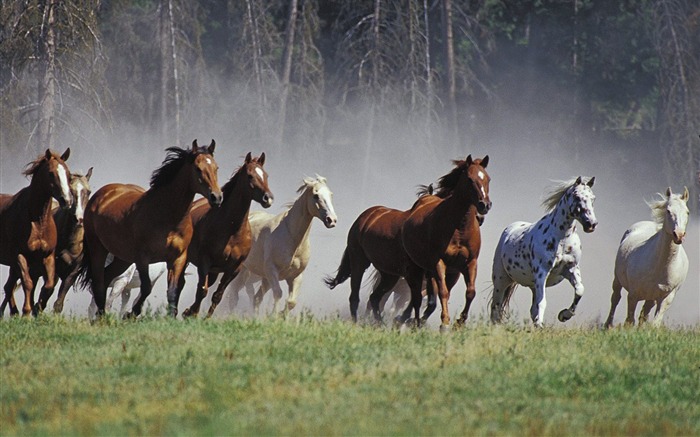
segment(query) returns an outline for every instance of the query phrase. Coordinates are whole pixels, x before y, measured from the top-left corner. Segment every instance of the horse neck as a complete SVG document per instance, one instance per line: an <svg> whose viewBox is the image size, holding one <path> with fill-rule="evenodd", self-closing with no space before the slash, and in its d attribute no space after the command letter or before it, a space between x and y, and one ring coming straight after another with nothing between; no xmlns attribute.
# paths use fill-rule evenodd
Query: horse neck
<svg viewBox="0 0 700 437"><path fill-rule="evenodd" d="M576 228L576 221L574 217L566 211L566 206L564 202L564 197L557 204L555 208L543 217L537 224L537 228L541 230L545 234L555 237L557 240L561 240L569 236L575 232Z"/></svg>
<svg viewBox="0 0 700 437"><path fill-rule="evenodd" d="M290 234L297 244L308 238L313 217L307 207L307 200L308 190L305 190L292 205L282 220L289 231Z"/></svg>
<svg viewBox="0 0 700 437"><path fill-rule="evenodd" d="M454 190L450 195L441 200L439 204L435 208L433 217L442 225L439 228L444 230L445 234L451 237L457 229L464 229L469 224L470 220L467 216L472 208L476 209L476 204L469 196L467 192L463 190Z"/></svg>
<svg viewBox="0 0 700 437"><path fill-rule="evenodd" d="M682 249L682 245L676 244L673 241L671 235L666 232L663 224L652 238L654 250L655 258L659 264L668 264L679 254Z"/></svg>
<svg viewBox="0 0 700 437"><path fill-rule="evenodd" d="M241 176L241 173L236 173L232 182L234 184L230 194L224 197L224 200L220 208L221 212L226 218L227 222L233 223L237 230L243 222L248 216L252 200L252 195L246 184L245 178Z"/></svg>
<svg viewBox="0 0 700 437"><path fill-rule="evenodd" d="M159 218L178 223L188 214L192 202L196 193L192 188L189 181L189 176L183 167L171 181L164 185L149 189L144 197L158 205Z"/></svg>
<svg viewBox="0 0 700 437"><path fill-rule="evenodd" d="M28 212L32 221L43 221L49 218L52 218L51 210L52 204L52 197L50 192L46 187L45 183L41 180L44 176L35 173L32 177L29 187L29 199Z"/></svg>
<svg viewBox="0 0 700 437"><path fill-rule="evenodd" d="M85 229L81 226L78 226L78 222L74 215L75 211L74 212L75 205L69 210L61 209L57 209L53 215L56 225L58 234L57 237L57 244L56 248L57 252L66 249L73 249L77 250L82 248L83 230Z"/></svg>

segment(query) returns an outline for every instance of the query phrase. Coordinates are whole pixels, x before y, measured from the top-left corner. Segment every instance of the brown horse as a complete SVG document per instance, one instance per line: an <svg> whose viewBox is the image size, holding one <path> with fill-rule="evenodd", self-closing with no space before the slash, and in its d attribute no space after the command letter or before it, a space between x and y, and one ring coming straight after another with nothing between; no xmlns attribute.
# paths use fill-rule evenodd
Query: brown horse
<svg viewBox="0 0 700 437"><path fill-rule="evenodd" d="M183 316L197 316L202 301L207 296L209 284L214 283L219 274L224 273L213 297L208 313L209 318L221 300L225 289L241 270L243 261L247 258L252 245L251 230L248 217L251 203L254 199L265 208L272 206L273 196L268 186L268 177L263 167L265 160L264 152L259 158L254 158L248 153L243 164L223 187L224 200L220 208L212 208L202 199L192 205L190 212L194 226L194 233L187 254L187 260L197 266L198 282L195 302L183 312ZM180 280L178 294L182 289L185 282L183 275Z"/></svg>
<svg viewBox="0 0 700 437"><path fill-rule="evenodd" d="M25 294L23 315L37 310L34 304L34 290L39 276L43 276L44 283L42 293L51 293L55 285L55 262L54 253L57 241L57 232L52 213L52 198L57 199L61 207L66 208L72 206L72 198L69 187L70 172L65 162L70 155L70 147L60 156L49 150L34 161L28 164L24 174L31 177L30 185L24 188L14 195L0 194L0 263L10 267L8 279L4 287L5 299L9 301L11 314L16 315L18 311L13 294L17 281L20 280Z"/></svg>
<svg viewBox="0 0 700 437"><path fill-rule="evenodd" d="M149 191L132 184L109 184L99 189L88 202L84 220L84 251L80 274L84 285L90 286L97 306L97 317L104 315L105 309L106 287L113 279L135 262L141 281L141 292L128 316L139 316L145 300L151 291L151 283L148 272L149 263L166 261L168 269L168 287L167 296L170 316L176 317L179 297L178 284L187 260L187 251L193 232L193 226L189 210L195 194L202 194L214 207L222 203L222 194L217 181L217 165L213 157L215 146L214 139L208 147L199 148L195 139L190 150L171 146L162 166L153 172ZM109 253L114 254L114 261L105 269L105 261Z"/></svg>
<svg viewBox="0 0 700 437"><path fill-rule="evenodd" d="M480 247L480 233L477 214L485 215L490 210L489 187L490 178L485 169L489 160L488 156L474 161L470 154L466 160L454 160L455 168L439 180L439 195L429 195L421 197L416 203L402 226L401 235L403 247L411 260L411 264L407 269L406 279L411 291L411 304L399 319L402 323L409 317L412 307L415 313L416 321L420 322L419 315L423 277L427 274L429 287L438 292L442 304L441 329L449 327L450 319L447 305L450 289L458 279L459 273L447 274L447 264L455 266L467 259L467 264L463 270L467 284L467 303L460 317L461 323L467 318L468 310L475 293L473 281L476 274L476 258L464 253L471 251L477 255ZM466 241L467 247L460 247Z"/></svg>
<svg viewBox="0 0 700 437"><path fill-rule="evenodd" d="M56 251L56 273L61 282L54 307L54 313L61 313L66 295L77 279L83 254L83 238L84 232L83 228L84 212L91 193L89 182L94 168L90 168L85 175L73 173L70 180L70 187L74 202L70 209L55 208L53 214L58 233ZM42 292L38 303L41 311L46 307L50 295L44 296Z"/></svg>

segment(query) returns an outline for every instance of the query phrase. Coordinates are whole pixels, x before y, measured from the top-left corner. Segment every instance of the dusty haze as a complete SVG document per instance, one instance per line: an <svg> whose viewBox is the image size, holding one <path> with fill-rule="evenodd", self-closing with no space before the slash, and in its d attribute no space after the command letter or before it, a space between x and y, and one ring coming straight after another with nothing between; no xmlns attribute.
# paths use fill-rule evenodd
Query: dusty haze
<svg viewBox="0 0 700 437"><path fill-rule="evenodd" d="M490 156L491 196L493 207L482 228L482 249L479 259L476 298L469 315L472 321L486 316L493 253L502 229L515 220L536 221L545 213L539 203L552 180L564 180L581 175L595 177L595 209L599 225L594 233L581 235L583 247L582 271L585 293L576 316L565 325L556 320L557 312L571 304L574 290L567 282L548 289L545 323L559 327L600 324L607 318L616 248L623 233L633 222L652 219L646 202L667 188L666 175L660 173L653 157L658 155L657 150L642 154L618 149L609 144L590 147L588 152L572 154L558 143L532 133L528 120L505 115L497 127L468 140L471 145L426 146L422 141L404 134L400 123L383 125L368 153L366 143L367 134L365 126L349 126L341 121L329 128L326 149L312 154L301 145L284 147L244 144L236 133L235 122L226 123L223 113L209 126L185 130L180 146L188 146L195 137L204 145L212 138L217 140L216 158L220 166L219 179L222 186L243 161L243 157L249 150L255 155L267 152L266 167L276 202L268 212L279 213L287 202L292 202L303 177L318 174L326 177L333 193L339 223L335 229L326 229L318 220L314 220L311 233L312 257L304 278L296 313L306 309L318 317L337 316L348 318L349 281L331 291L321 282L324 275L334 273L340 262L348 230L357 216L368 207L379 204L405 210L414 202L416 185L433 182L451 169L450 160L471 154L476 157ZM161 145L148 133L125 131L105 137L96 135L93 147L72 145L72 154L68 162L71 170L84 172L93 165L92 192L109 182L128 182L146 186L153 170L160 166L166 145ZM666 326L697 325L700 320L700 221L694 213L691 217L684 246L690 260L690 273L665 318ZM20 173L33 154L28 152L22 157L2 156L1 192L12 194L29 183ZM71 292L67 296L65 314L85 317L89 297L86 291ZM522 287L517 290L511 307L518 320L529 319L530 291ZM165 281L160 279L145 306L162 310L165 304ZM451 316L456 316L464 305L465 284L461 280L453 290L450 305ZM180 301L180 312L193 302L195 276L189 276ZM625 292L614 321L622 323L626 310ZM249 306L247 296L242 294L240 304L246 313ZM0 279L4 282L7 277L7 267L1 266ZM65 139L58 148L61 153L71 142ZM431 326L439 324L438 313L431 317ZM364 289L361 296L364 307L369 291ZM268 309L272 295L268 292L264 306ZM20 306L23 299L18 290L16 297ZM683 186L673 186L673 192L680 192ZM254 202L252 210L262 209Z"/></svg>

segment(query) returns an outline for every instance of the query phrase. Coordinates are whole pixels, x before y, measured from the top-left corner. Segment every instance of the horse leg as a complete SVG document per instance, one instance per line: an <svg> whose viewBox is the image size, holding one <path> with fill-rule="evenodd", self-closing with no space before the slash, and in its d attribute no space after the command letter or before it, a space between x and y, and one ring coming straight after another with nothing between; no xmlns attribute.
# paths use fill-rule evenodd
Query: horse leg
<svg viewBox="0 0 700 437"><path fill-rule="evenodd" d="M257 292L254 297L253 303L254 307L254 312L259 316L260 307L265 295L269 288L268 280L264 277L263 277L260 285Z"/></svg>
<svg viewBox="0 0 700 437"><path fill-rule="evenodd" d="M464 325L467 320L470 307L476 295L476 290L475 283L477 272L477 267L478 265L477 258L473 258L468 261L466 271L463 272L464 279L466 287L465 297L466 299L464 308L456 322L459 325Z"/></svg>
<svg viewBox="0 0 700 437"><path fill-rule="evenodd" d="M545 290L546 278L545 274L541 273L535 278L535 285L532 289L533 295L533 302L530 309L531 318L535 326L539 328L543 327L544 321L544 314L547 304Z"/></svg>
<svg viewBox="0 0 700 437"><path fill-rule="evenodd" d="M410 267L405 278L408 285L409 285L411 292L411 299L410 303L404 311L394 320L398 324L403 324L410 318L412 309L414 311L417 325L420 325L420 306L422 302L422 295L421 291L424 274L423 270L414 265Z"/></svg>
<svg viewBox="0 0 700 437"><path fill-rule="evenodd" d="M195 300L192 305L184 310L183 317L185 318L198 315L203 299L207 296L209 284L209 263L202 262L198 267L197 265L198 279Z"/></svg>
<svg viewBox="0 0 700 437"><path fill-rule="evenodd" d="M226 289L231 282L238 274L240 267L239 263L239 268L232 271L230 270L224 272L216 290L212 296L211 304L206 318L210 318L213 314L214 311L223 298L223 295Z"/></svg>
<svg viewBox="0 0 700 437"><path fill-rule="evenodd" d="M286 311L288 312L293 310L297 304L297 300L302 280L303 273L301 273L293 279L287 279L287 281L289 292L289 296L287 300L287 306Z"/></svg>
<svg viewBox="0 0 700 437"><path fill-rule="evenodd" d="M561 322L565 322L575 315L576 308L584 292L584 288L581 277L579 265L575 265L571 270L564 272L564 276L574 288L574 299L571 306L567 309L563 309L558 315L558 320Z"/></svg>
<svg viewBox="0 0 700 437"><path fill-rule="evenodd" d="M141 282L139 295L133 305L132 310L123 316L125 318L133 318L138 316L141 314L143 305L146 299L150 294L152 290L152 287L149 274L149 264L143 260L136 263L136 269L138 273L140 281ZM170 287L168 290L168 296L169 310L173 311L170 305ZM174 281L174 288L178 287L176 278ZM169 270L169 284L171 283L170 279L171 275ZM177 313L177 307L175 304L175 316Z"/></svg>
<svg viewBox="0 0 700 437"><path fill-rule="evenodd" d="M9 273L8 278L4 286L5 297L0 308L0 318L4 315L5 308L9 302L11 316L12 315L17 315L18 311L14 297L14 293L19 285L20 272L19 272L17 267L11 267Z"/></svg>
<svg viewBox="0 0 700 437"><path fill-rule="evenodd" d="M644 324L648 321L648 317L651 311L656 303L654 300L645 300L639 317L639 324L640 326Z"/></svg>
<svg viewBox="0 0 700 437"><path fill-rule="evenodd" d="M435 310L437 306L437 296L439 292L439 286L436 279L433 275L426 277L426 287L427 303L426 308L422 317L422 321L426 321L429 317Z"/></svg>
<svg viewBox="0 0 700 437"><path fill-rule="evenodd" d="M350 278L351 282L351 292L349 297L350 311L353 322L357 323L357 312L360 300L360 291L362 280L365 270L369 267L370 263L369 261L360 250L355 250L350 252L350 268L351 274ZM346 250L351 250L349 246Z"/></svg>
<svg viewBox="0 0 700 437"><path fill-rule="evenodd" d="M611 308L605 326L607 328L611 328L613 325L614 314L617 306L621 298L621 291L622 287L619 281L616 276L613 281L612 286L613 291L611 297Z"/></svg>
<svg viewBox="0 0 700 437"><path fill-rule="evenodd" d="M394 288L400 277L396 275L391 275L383 272L379 272L380 276L380 280L371 294L368 302L371 306L375 320L380 323L382 322L382 309L380 308L380 304L384 297L390 290Z"/></svg>
<svg viewBox="0 0 700 437"><path fill-rule="evenodd" d="M56 278L55 265L55 254L53 252L42 260L43 268L43 275L44 283L41 290L38 301L33 310L35 315L39 312L43 312L43 311L47 305L49 299L52 295L55 287Z"/></svg>
<svg viewBox="0 0 700 437"><path fill-rule="evenodd" d="M241 289L246 285L247 281L250 276L249 269L243 268L239 274L235 277L229 286L228 295L228 305L230 313L235 309L238 304L239 300L239 294ZM251 303L252 305L254 295L250 298ZM248 287L246 287L246 291L248 291ZM250 293L247 294L250 296Z"/></svg>
<svg viewBox="0 0 700 437"><path fill-rule="evenodd" d="M657 308L654 319L652 322L652 326L656 327L660 326L664 315L670 306L675 296L676 292L679 288L676 288L663 299L660 300L660 302L657 302Z"/></svg>
<svg viewBox="0 0 700 437"><path fill-rule="evenodd" d="M447 286L446 281L446 267L443 260L439 260L436 266L436 276L438 288L438 293L441 304L441 323L440 330L445 333L449 328L450 322L448 303L450 295L450 287ZM453 281L452 285L454 285Z"/></svg>
<svg viewBox="0 0 700 437"><path fill-rule="evenodd" d="M510 297L515 289L516 283L512 280L503 267L499 257L495 258L492 273L493 290L491 300L491 314L490 318L492 323L496 324L502 322L503 315L506 305L509 301Z"/></svg>
<svg viewBox="0 0 700 437"><path fill-rule="evenodd" d="M30 273L28 262L25 256L19 253L18 258L18 265L20 272L20 277L23 290L25 295L25 299L23 307L23 315L26 315L30 313L32 309L32 295L35 284L35 280Z"/></svg>
<svg viewBox="0 0 700 437"><path fill-rule="evenodd" d="M627 317L625 322L625 326L626 325L630 326L635 324L635 314L637 305L639 301L636 297L633 297L633 294L628 292L628 296L627 300L628 302L627 313Z"/></svg>
<svg viewBox="0 0 700 437"><path fill-rule="evenodd" d="M76 261L71 265L72 269L62 280L59 289L56 300L54 303L53 309L54 313L60 314L62 311L64 306L64 302L67 295L68 290L73 286L75 282L79 272L79 266L80 262Z"/></svg>
<svg viewBox="0 0 700 437"><path fill-rule="evenodd" d="M174 261L168 263L168 274L167 278L168 282L167 294L169 314L174 318L178 315L178 306L180 294L184 285L184 270L187 264L187 252L183 251ZM145 296L143 296L144 285L142 276L141 293L142 295L139 296L139 300L145 300ZM148 284L150 293L151 284L149 279ZM146 263L146 272L148 272L148 266Z"/></svg>
<svg viewBox="0 0 700 437"><path fill-rule="evenodd" d="M109 311L112 307L114 300L120 295L122 303L121 305L120 314L122 318L126 311L126 307L130 296L130 292L127 288L133 276L134 270L128 270L131 274L126 273L126 272L116 278L111 284L111 290L107 299L105 309Z"/></svg>

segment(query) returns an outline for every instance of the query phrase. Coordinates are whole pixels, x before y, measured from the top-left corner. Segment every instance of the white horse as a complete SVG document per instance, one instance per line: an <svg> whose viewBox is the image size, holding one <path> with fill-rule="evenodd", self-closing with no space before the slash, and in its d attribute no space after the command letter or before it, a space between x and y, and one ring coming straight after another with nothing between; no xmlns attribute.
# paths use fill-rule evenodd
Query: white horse
<svg viewBox="0 0 700 437"><path fill-rule="evenodd" d="M677 291L687 276L689 261L682 245L685 236L689 215L687 204L689 193L686 186L683 195L673 194L669 187L661 200L649 203L654 220L637 222L624 233L617 252L610 311L605 327L612 327L616 307L620 300L623 286L628 292L628 307L626 324L634 325L636 306L641 299L645 301L640 317L640 323L646 322L651 309L656 305L656 312L652 325L659 326L664 314L671 304Z"/></svg>
<svg viewBox="0 0 700 437"><path fill-rule="evenodd" d="M332 201L332 195L325 178L317 175L317 178L305 178L302 185L297 191L300 195L288 210L276 215L260 211L250 212L249 217L252 236L252 247L240 273L233 281L231 286L229 306L232 310L237 304L239 290L250 280L255 280L255 276L263 279L259 289L252 299L256 312L268 288L273 288L274 304L273 311L277 312L277 305L282 296L282 289L279 282L283 280L287 282L289 290L286 309L290 311L295 307L302 279L302 274L308 264L310 256L310 243L309 234L313 218L318 217L328 229L335 227L337 220ZM253 290L250 285L247 290Z"/></svg>
<svg viewBox="0 0 700 437"><path fill-rule="evenodd" d="M542 203L548 213L536 223L516 222L506 227L501 236L495 252L492 271L493 289L491 312L491 322L496 323L501 322L504 309L518 284L528 287L532 290L533 298L530 313L535 326L539 327L543 326L546 303L545 288L559 283L564 279L568 280L574 288L575 293L573 302L570 308L562 310L557 317L563 323L574 315L576 307L584 292L579 265L581 254L580 238L576 232L576 221L580 222L585 232L593 232L597 224L593 206L595 197L591 188L596 178L584 182L580 176L574 181L564 182L557 186Z"/></svg>
<svg viewBox="0 0 700 437"><path fill-rule="evenodd" d="M111 289L106 300L105 309L107 311L111 310L114 300L121 295L121 307L119 313L123 318L127 311L127 306L131 296L131 291L135 289L140 290L141 285L141 281L136 268L136 264L132 264L120 275L115 278L110 284ZM149 265L149 276L152 288L156 282L167 270L167 266L165 262L157 262ZM91 319L95 318L97 311L97 306L93 296L88 309L88 314ZM109 265L113 259L113 255L109 254L106 261L106 265Z"/></svg>

